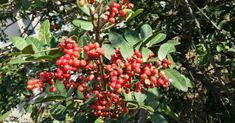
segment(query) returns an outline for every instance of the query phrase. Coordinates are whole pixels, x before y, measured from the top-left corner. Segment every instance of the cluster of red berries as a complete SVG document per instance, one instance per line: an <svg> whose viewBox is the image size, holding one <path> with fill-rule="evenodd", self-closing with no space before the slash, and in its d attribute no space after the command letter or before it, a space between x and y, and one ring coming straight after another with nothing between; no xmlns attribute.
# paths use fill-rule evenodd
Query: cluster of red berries
<svg viewBox="0 0 235 123"><path fill-rule="evenodd" d="M53 79L54 75L54 73L52 72L47 72L45 71L40 73L40 78L38 79L30 79L27 83L27 88L31 91L35 89L35 88L39 88L42 93L44 90L44 83L48 83L50 86L50 92L55 92L56 90L55 85L54 87L54 83L55 83Z"/></svg>
<svg viewBox="0 0 235 123"><path fill-rule="evenodd" d="M104 55L104 50L101 48L100 47L99 43L95 42L97 43L93 43L95 44L90 43L86 46L84 46L84 49L83 47L85 53L86 53L89 58L89 59L93 59L98 58L103 55Z"/></svg>
<svg viewBox="0 0 235 123"><path fill-rule="evenodd" d="M106 12L101 16L101 20L103 23L107 23L108 22L112 24L116 23L116 22L117 17L120 17L122 19L126 19L126 9L130 9L134 8L134 4L133 3L129 3L129 0L124 0L122 4L114 2L111 4L112 5L108 7Z"/></svg>
<svg viewBox="0 0 235 123"><path fill-rule="evenodd" d="M43 89L44 85L45 84L41 83L38 79L33 79L35 78L28 80L27 85L27 89L31 91L35 89L36 88L40 88L40 91L42 87Z"/></svg>
<svg viewBox="0 0 235 123"><path fill-rule="evenodd" d="M104 52L98 43L90 43L86 46L80 48L75 41L69 38L65 38L60 44L60 48L65 54L59 58L56 62L57 67L54 73L52 72L40 72L40 80L34 79L28 81L28 89L32 90L37 87L40 87L43 92L44 88L44 83L47 83L51 86L50 91L55 93L54 80L55 78L61 81L67 89L68 88L73 87L83 94L86 100L92 98L94 94L97 98L92 104L92 109L95 116L106 117L117 117L124 112L128 112L128 110L122 94L123 90L127 93L133 91L145 93L148 88L160 87L167 88L169 87L169 81L161 69L166 68L172 63L166 59L162 61L145 63L143 60L142 53L136 50L131 58L124 59L122 56L119 49L114 50L117 51L111 57L110 63L106 65L100 62L100 58L104 56ZM82 49L87 57L84 58L80 57L80 49ZM154 54L150 52L148 61L153 58ZM167 67L164 67L164 64L167 64Z"/></svg>
<svg viewBox="0 0 235 123"><path fill-rule="evenodd" d="M110 117L116 118L120 116L123 112L127 113L128 111L128 109L126 107L126 103L122 98L121 99L119 94L116 94L109 91L101 92L100 94L97 90L96 93L96 94L98 97L98 100L94 101L91 107L93 110L94 115L98 117ZM111 108L114 107L116 108ZM97 95L101 95L99 96Z"/></svg>

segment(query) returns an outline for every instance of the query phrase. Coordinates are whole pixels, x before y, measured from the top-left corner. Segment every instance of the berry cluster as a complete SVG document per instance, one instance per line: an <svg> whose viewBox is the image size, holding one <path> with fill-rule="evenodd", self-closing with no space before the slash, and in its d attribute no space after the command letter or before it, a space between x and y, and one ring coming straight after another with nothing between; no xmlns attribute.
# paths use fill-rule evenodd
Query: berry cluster
<svg viewBox="0 0 235 123"><path fill-rule="evenodd" d="M133 3L129 3L129 0L124 0L122 4L114 2L111 4L112 5L108 7L106 12L101 16L101 20L103 23L107 23L108 22L112 24L116 23L116 20L117 18L126 19L126 9L131 9L135 6L134 5Z"/></svg>
<svg viewBox="0 0 235 123"><path fill-rule="evenodd" d="M27 85L27 89L31 91L35 89L36 88L40 88L40 91L42 87L43 88L44 87L43 83L42 83L37 79L31 78L33 79L28 80Z"/></svg>
<svg viewBox="0 0 235 123"><path fill-rule="evenodd" d="M98 58L103 55L104 55L104 52L102 48L101 49L99 43L95 42L97 43L93 43L95 44L90 43L86 46L84 46L84 49L83 47L85 53L88 55L89 59L93 59Z"/></svg>
<svg viewBox="0 0 235 123"><path fill-rule="evenodd" d="M167 68L171 63L171 62L166 59L162 61L154 62L149 62L145 63L143 60L142 53L136 50L131 58L124 59L122 56L119 49L115 49L115 54L112 55L109 64L104 64L101 59L105 55L103 50L98 43L90 43L86 46L80 48L75 41L69 38L65 38L60 44L61 50L65 53L56 62L57 67L54 73L52 72L40 72L40 80L33 79L28 81L28 89L32 90L36 87L40 87L43 92L44 88L44 83L47 83L51 86L50 91L55 93L54 80L55 78L59 80L63 83L66 88L70 88L72 87L78 90L85 97L84 100L86 100L94 97L95 94L96 99L91 106L93 112L95 116L104 117L117 117L124 112L128 112L128 109L126 107L126 103L123 98L123 89L127 94L133 91L145 93L148 88L160 87L167 88L169 87L169 80L164 74L161 70ZM80 54L80 49L82 49L86 55L83 59ZM150 52L148 61L153 58L154 54ZM166 68L165 64L168 66Z"/></svg>
<svg viewBox="0 0 235 123"><path fill-rule="evenodd" d="M116 118L120 116L123 112L127 113L128 111L128 109L126 107L126 102L121 98L120 98L119 94L116 94L109 91L101 92L100 94L97 90L96 93L97 97L98 95L98 100L95 101L91 106L94 112L93 112L95 116L100 117L110 117ZM112 107L115 107L115 109L112 109Z"/></svg>

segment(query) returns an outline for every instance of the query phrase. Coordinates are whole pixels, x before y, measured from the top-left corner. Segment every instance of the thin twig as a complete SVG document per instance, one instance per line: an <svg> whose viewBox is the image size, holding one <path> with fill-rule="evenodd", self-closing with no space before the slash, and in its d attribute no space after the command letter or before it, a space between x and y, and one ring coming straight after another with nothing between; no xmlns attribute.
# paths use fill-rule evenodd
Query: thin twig
<svg viewBox="0 0 235 123"><path fill-rule="evenodd" d="M202 10L191 0L190 1L190 2L203 16L214 26L212 27L216 27L214 28L220 31L221 30L220 27L217 26L216 23L207 16L206 13L202 12L204 11Z"/></svg>
<svg viewBox="0 0 235 123"><path fill-rule="evenodd" d="M209 48L209 47L205 41L205 39L202 33L201 29L200 24L197 18L194 16L193 11L190 4L189 4L188 0L185 0L186 5L196 25L199 37L200 37L200 40L198 41L202 42L206 49L208 56L208 58L210 62L211 63L216 75L216 76L223 86L223 87L225 90L227 94L228 95L229 95L228 92L228 90L225 84L221 78L219 71L218 71L214 60L211 54L211 52ZM224 101L220 98L220 100L223 106L226 110L229 115L229 112L225 105Z"/></svg>

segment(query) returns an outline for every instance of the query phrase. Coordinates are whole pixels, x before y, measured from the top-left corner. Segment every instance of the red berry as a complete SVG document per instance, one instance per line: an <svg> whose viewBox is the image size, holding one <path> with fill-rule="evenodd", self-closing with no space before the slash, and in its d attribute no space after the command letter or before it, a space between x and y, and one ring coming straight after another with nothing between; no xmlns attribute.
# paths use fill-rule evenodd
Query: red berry
<svg viewBox="0 0 235 123"><path fill-rule="evenodd" d="M109 22L112 24L114 24L116 20L114 19L116 18L113 17L109 18Z"/></svg>
<svg viewBox="0 0 235 123"><path fill-rule="evenodd" d="M126 10L122 10L118 13L120 13L120 15L122 18L126 18Z"/></svg>
<svg viewBox="0 0 235 123"><path fill-rule="evenodd" d="M56 92L57 89L54 87L52 87L48 90L51 90L49 91L53 93Z"/></svg>
<svg viewBox="0 0 235 123"><path fill-rule="evenodd" d="M133 9L134 8L134 4L132 3L130 3L126 6L130 9Z"/></svg>

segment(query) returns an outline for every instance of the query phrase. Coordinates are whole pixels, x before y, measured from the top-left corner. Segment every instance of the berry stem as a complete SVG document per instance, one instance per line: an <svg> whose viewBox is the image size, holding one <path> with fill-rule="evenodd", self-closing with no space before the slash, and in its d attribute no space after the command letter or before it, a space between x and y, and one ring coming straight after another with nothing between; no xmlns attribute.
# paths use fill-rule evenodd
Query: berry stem
<svg viewBox="0 0 235 123"><path fill-rule="evenodd" d="M101 4L99 5L98 6L95 10L94 12L92 12L91 7L89 4L88 6L91 18L92 23L95 36L95 42L101 43L99 44L102 45L102 40L100 40L100 33L101 27L100 29L99 25L100 27L99 22L100 17L99 19L99 12L98 15L98 19L95 19L94 14L95 16L95 12L97 12L98 7L100 7L100 12L102 12L103 7L103 3L99 3ZM104 84L103 87L104 90L107 90L107 86L104 75L104 70L103 61L103 57L101 56L100 55L99 60L100 63L99 68L101 73L101 77L103 81Z"/></svg>

